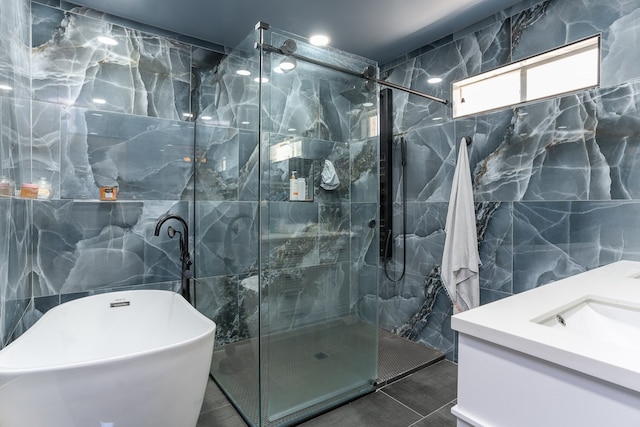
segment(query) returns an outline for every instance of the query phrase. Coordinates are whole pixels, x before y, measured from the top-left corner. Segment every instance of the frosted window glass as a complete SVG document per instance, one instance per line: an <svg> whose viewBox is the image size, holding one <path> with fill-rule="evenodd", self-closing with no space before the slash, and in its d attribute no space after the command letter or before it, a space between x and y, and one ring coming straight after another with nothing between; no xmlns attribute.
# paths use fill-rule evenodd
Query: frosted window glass
<svg viewBox="0 0 640 427"><path fill-rule="evenodd" d="M528 69L526 79L527 85L526 100L532 100L594 86L598 84L598 51L594 49L589 51L581 52L570 56L560 57L553 61Z"/></svg>

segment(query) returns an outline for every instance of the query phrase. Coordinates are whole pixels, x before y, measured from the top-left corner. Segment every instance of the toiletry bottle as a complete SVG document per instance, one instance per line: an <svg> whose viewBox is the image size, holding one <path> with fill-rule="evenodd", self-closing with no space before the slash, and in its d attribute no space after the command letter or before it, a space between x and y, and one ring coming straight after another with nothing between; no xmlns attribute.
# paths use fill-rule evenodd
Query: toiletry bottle
<svg viewBox="0 0 640 427"><path fill-rule="evenodd" d="M44 200L50 200L52 195L52 188L51 184L46 177L40 177L37 183L38 188L37 195L37 199Z"/></svg>
<svg viewBox="0 0 640 427"><path fill-rule="evenodd" d="M303 201L305 201L307 197L306 186L306 179L304 178L298 178L297 180L298 194L298 200Z"/></svg>
<svg viewBox="0 0 640 427"><path fill-rule="evenodd" d="M0 176L0 197L10 197L14 195L14 185L13 181L9 178L4 176Z"/></svg>
<svg viewBox="0 0 640 427"><path fill-rule="evenodd" d="M297 179L296 177L297 171L293 171L292 170L290 179L289 196L289 200L292 201L297 201L298 199L298 188Z"/></svg>

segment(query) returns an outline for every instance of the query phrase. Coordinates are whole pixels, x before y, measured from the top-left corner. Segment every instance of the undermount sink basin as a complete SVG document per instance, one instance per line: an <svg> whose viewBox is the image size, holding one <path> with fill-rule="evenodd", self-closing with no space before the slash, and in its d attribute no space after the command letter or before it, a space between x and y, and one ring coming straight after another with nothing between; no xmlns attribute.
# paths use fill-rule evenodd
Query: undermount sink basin
<svg viewBox="0 0 640 427"><path fill-rule="evenodd" d="M562 329L572 334L583 335L591 340L604 341L618 345L625 343L636 346L640 339L640 307L629 305L619 301L601 299L587 296L564 307L533 320L536 323L553 328Z"/></svg>

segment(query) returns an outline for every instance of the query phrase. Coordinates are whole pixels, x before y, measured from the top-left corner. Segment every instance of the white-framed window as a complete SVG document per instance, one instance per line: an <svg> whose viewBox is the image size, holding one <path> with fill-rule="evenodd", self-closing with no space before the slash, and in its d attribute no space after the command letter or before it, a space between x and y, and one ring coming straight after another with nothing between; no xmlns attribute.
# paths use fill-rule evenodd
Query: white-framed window
<svg viewBox="0 0 640 427"><path fill-rule="evenodd" d="M454 118L487 111L571 92L597 87L600 79L600 34L564 46L545 53L462 80L452 83L453 113Z"/></svg>

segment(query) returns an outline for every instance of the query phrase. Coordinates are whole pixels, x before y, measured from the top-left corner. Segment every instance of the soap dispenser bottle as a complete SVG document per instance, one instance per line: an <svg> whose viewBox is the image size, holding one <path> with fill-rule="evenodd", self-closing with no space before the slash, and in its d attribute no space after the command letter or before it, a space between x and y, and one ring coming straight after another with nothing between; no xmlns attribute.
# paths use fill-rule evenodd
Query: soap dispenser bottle
<svg viewBox="0 0 640 427"><path fill-rule="evenodd" d="M297 171L291 171L290 181L289 188L289 200L292 201L297 201L298 199L298 187L297 176L296 178Z"/></svg>

